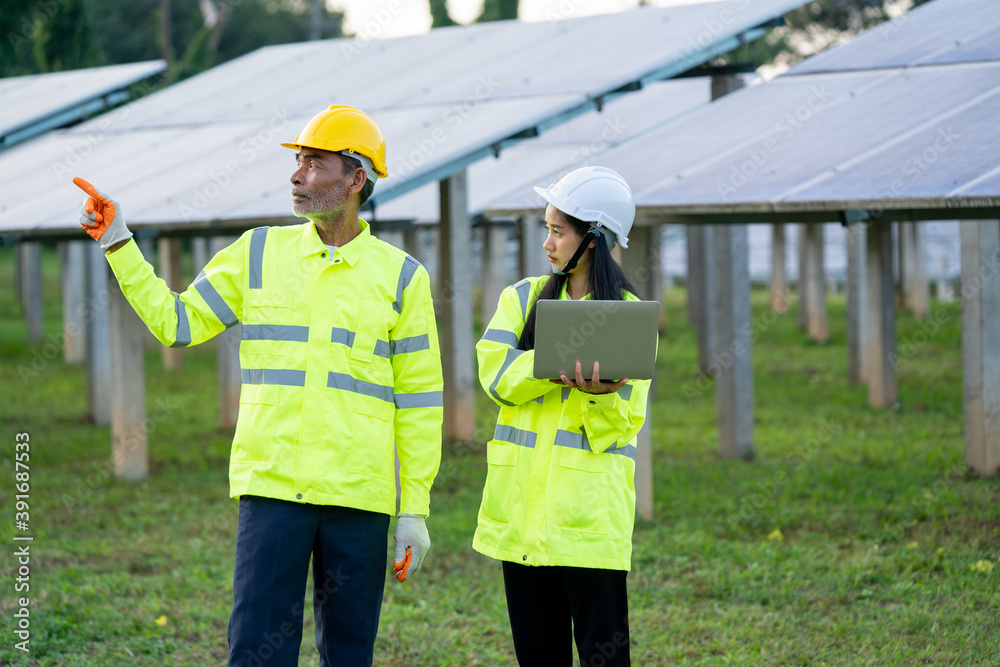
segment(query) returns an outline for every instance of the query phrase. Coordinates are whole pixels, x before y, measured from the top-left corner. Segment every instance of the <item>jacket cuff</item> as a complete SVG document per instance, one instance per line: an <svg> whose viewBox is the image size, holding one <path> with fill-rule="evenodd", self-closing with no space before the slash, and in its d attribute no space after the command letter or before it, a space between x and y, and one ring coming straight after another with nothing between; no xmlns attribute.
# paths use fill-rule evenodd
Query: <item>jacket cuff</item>
<svg viewBox="0 0 1000 667"><path fill-rule="evenodd" d="M399 515L406 514L418 515L427 518L429 515L429 491L421 493L416 491L408 490L404 488L401 495Z"/></svg>
<svg viewBox="0 0 1000 667"><path fill-rule="evenodd" d="M145 263L145 259L133 238L130 238L126 244L113 253L106 253L106 257L115 275L119 280L126 275L139 266Z"/></svg>

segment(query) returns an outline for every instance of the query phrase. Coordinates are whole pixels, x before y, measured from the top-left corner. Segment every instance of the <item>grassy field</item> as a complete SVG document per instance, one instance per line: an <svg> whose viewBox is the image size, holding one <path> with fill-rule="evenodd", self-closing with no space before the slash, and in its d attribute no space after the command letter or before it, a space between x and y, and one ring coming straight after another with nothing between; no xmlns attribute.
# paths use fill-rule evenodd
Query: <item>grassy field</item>
<svg viewBox="0 0 1000 667"><path fill-rule="evenodd" d="M720 460L717 455L713 385L696 374L696 339L686 321L683 291L669 292L667 330L660 346L659 392L651 409L656 520L636 525L630 587L633 665L1000 665L1000 481L976 479L963 465L960 304L935 304L936 331L901 312L898 327L900 366L898 410L868 409L865 387L847 385L844 298L829 297L831 343L811 344L797 327L794 310L778 317L768 312L764 293L754 293L755 462ZM4 556L0 665L225 665L237 504L228 498L227 462L232 434L218 427L213 345L187 351L183 371L164 372L158 348L146 353L151 479L143 484L116 484L109 472L109 428L86 423L85 372L42 344L28 345L12 287L13 251L2 247L0 254L0 411L3 472L0 531ZM479 392L479 443L446 445L428 523L434 545L420 573L406 586L387 581L375 665L514 665L499 564L473 552L470 546L486 469L484 443L492 431L495 410ZM14 541L14 441L18 431L31 434L31 654L16 650L13 631L17 567ZM45 253L46 341L58 340L60 319L57 256ZM317 665L308 618L301 665ZM22 377L31 366L41 366L37 376Z"/></svg>

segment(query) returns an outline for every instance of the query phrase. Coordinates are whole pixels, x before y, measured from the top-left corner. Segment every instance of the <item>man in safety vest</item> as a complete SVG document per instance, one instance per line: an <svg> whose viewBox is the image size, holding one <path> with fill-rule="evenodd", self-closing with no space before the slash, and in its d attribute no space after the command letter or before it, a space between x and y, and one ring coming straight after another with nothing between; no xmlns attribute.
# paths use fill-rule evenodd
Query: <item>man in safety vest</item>
<svg viewBox="0 0 1000 667"><path fill-rule="evenodd" d="M354 107L333 106L312 118L294 142L281 144L296 151L297 167L290 179L294 213L310 221L300 225L255 228L215 256L183 294L172 293L144 259L126 227L121 205L81 179L73 179L88 195L80 219L87 234L100 241L125 296L156 337L165 345L183 347L204 342L234 324L243 323L240 356L243 384L230 464L231 495L240 499L232 616L229 623L230 666L297 665L302 633L304 598L310 556L313 564L316 641L323 665L371 665L384 586L388 524L396 509L395 452L399 450L401 498L394 536L396 578L403 582L418 570L430 544L424 521L429 512L429 492L440 462L443 403L441 359L427 271L409 255L375 238L358 212L379 177L387 177L384 136L371 118Z"/></svg>

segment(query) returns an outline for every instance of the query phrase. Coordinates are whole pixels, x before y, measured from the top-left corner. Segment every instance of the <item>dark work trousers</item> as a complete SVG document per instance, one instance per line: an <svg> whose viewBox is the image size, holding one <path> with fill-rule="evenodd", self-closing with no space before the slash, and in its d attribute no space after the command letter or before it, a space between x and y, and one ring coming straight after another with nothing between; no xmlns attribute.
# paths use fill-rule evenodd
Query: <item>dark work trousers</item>
<svg viewBox="0 0 1000 667"><path fill-rule="evenodd" d="M314 586L313 602L316 630L316 641L322 667L369 667L372 663L386 573L388 515L341 507L311 505L244 495L240 500L234 581L234 603L229 625L229 667L296 667L302 638L305 589L310 558L312 554Z"/></svg>
<svg viewBox="0 0 1000 667"><path fill-rule="evenodd" d="M628 667L630 663L626 571L572 567L532 567L504 561L503 566L504 582L515 651L520 667L571 667L573 662L572 647L574 637L582 667Z"/></svg>

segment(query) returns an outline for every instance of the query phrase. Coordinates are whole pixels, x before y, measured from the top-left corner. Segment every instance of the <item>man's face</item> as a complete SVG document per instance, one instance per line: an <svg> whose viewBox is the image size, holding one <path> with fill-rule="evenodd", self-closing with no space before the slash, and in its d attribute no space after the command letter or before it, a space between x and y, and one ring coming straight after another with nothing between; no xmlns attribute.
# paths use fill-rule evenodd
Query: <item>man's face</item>
<svg viewBox="0 0 1000 667"><path fill-rule="evenodd" d="M322 221L335 219L346 209L349 198L355 193L359 192L365 181L364 169L345 174L345 165L339 154L323 150L303 147L296 155L297 168L291 177L293 210L296 216Z"/></svg>

